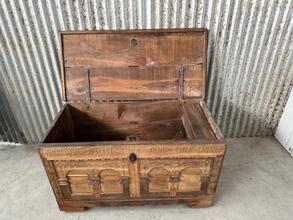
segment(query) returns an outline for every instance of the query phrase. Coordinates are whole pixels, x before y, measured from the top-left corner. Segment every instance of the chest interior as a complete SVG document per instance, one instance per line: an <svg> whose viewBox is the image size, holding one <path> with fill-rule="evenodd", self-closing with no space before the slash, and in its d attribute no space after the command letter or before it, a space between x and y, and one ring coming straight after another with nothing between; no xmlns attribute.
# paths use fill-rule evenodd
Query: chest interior
<svg viewBox="0 0 293 220"><path fill-rule="evenodd" d="M87 105L82 103L70 104L66 105L58 120L44 142L76 142L99 141L147 141L170 140L216 139L215 135L200 104L198 103L181 103L177 101L159 101L155 102L133 103L94 103Z"/></svg>
<svg viewBox="0 0 293 220"><path fill-rule="evenodd" d="M204 106L200 104L203 100L205 95L206 46L207 36L206 30L194 29L176 29L163 31L157 30L132 31L70 32L61 34L62 56L62 80L63 98L66 103L48 134L44 142L77 142L100 141L141 141L211 139L217 139L205 112Z"/></svg>

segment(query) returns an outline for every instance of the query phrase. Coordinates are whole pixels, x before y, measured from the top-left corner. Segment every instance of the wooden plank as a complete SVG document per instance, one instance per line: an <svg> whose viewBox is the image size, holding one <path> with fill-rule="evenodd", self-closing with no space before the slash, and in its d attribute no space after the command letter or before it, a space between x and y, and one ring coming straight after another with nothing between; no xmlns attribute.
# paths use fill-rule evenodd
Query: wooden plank
<svg viewBox="0 0 293 220"><path fill-rule="evenodd" d="M205 78L202 72L203 64L199 64L195 65L185 65L184 67L183 96L184 99L193 98L200 99L203 97L203 93L205 89L204 86L203 81L204 83Z"/></svg>
<svg viewBox="0 0 293 220"><path fill-rule="evenodd" d="M194 29L176 29L178 30L122 31L77 32L61 34L62 52L62 70L63 88L64 99L71 102L80 101L88 102L89 100L96 101L100 101L117 100L121 101L134 100L145 100L178 99L178 95L174 94L176 89L178 91L179 76L178 69L180 65L186 66L184 74L184 88L183 95L185 99L191 98L204 99L204 88L206 59L206 40L207 36L206 31ZM94 69L88 80L84 79L84 72ZM86 90L88 81L90 81L90 85L91 91Z"/></svg>
<svg viewBox="0 0 293 220"><path fill-rule="evenodd" d="M126 67L130 65L146 65L145 44L145 36L143 35L123 34L119 35L115 34L102 34L98 35L88 34L81 34L79 35L67 35L63 36L64 48L64 57L65 67L71 67L69 68L80 67L94 68L103 67ZM140 42L137 46L131 46L130 43L133 38Z"/></svg>
<svg viewBox="0 0 293 220"><path fill-rule="evenodd" d="M92 103L89 105L82 103L76 103L70 108L73 121L78 129L75 134L80 141L89 141L122 140L126 140L127 136L132 135L137 135L140 140L152 140L175 139L185 139L186 137L185 131L181 119L180 103L177 101L166 102L162 101L161 102L135 103Z"/></svg>
<svg viewBox="0 0 293 220"><path fill-rule="evenodd" d="M196 104L187 103L183 105L183 114L185 114L187 118L187 120L189 120L191 125L191 129L196 139L212 139L216 138L215 134L213 132L212 128L211 128L207 119L202 111L200 106L198 103Z"/></svg>
<svg viewBox="0 0 293 220"><path fill-rule="evenodd" d="M62 109L60 111L55 120L44 139L43 142L58 142L63 141L61 142L75 141L74 126L70 113L68 105L64 105Z"/></svg>
<svg viewBox="0 0 293 220"><path fill-rule="evenodd" d="M120 101L139 100L150 100L173 99L188 97L200 97L202 88L201 84L203 79L201 72L202 64L198 65L192 65L184 66L184 75L180 81L179 78L179 70L180 66L162 66L140 67L136 66L119 68L96 68L92 69L74 68L65 68L66 80L66 88L67 100L70 102L78 101L89 102L89 100L96 101L111 101L116 100ZM179 84L181 87L181 94L178 94Z"/></svg>
<svg viewBox="0 0 293 220"><path fill-rule="evenodd" d="M163 67L157 66L155 67L141 67L119 68L100 68L92 69L91 80L92 85L91 95L93 100L144 100L167 99L177 99L177 81L178 77L176 69L172 66Z"/></svg>
<svg viewBox="0 0 293 220"><path fill-rule="evenodd" d="M183 114L182 116L182 120L186 134L188 139L196 139L196 135L192 127L190 120L187 116L187 114Z"/></svg>
<svg viewBox="0 0 293 220"><path fill-rule="evenodd" d="M175 142L166 144L154 143L150 143L140 144L136 143L133 145L128 142L123 143L125 144L113 145L110 141L105 145L101 145L97 144L94 146L89 146L80 142L79 147L63 146L58 146L57 143L55 147L48 147L47 148L45 144L40 150L41 154L48 160L73 160L77 161L81 159L86 160L96 160L119 159L126 159L133 152L137 154L138 158L148 159L173 158L194 158L192 157L200 158L211 157L211 158L223 155L225 151L226 147L223 143L200 144L188 143Z"/></svg>
<svg viewBox="0 0 293 220"><path fill-rule="evenodd" d="M64 61L65 67L85 67L89 68L106 67L120 67L148 65L173 65L203 63L203 51L202 47L204 39L202 33L194 32L186 33L182 34L178 33L169 33L165 31L161 33L133 34L82 34L64 35L63 37ZM135 45L130 44L134 39L138 43Z"/></svg>
<svg viewBox="0 0 293 220"><path fill-rule="evenodd" d="M213 130L214 133L218 139L224 139L223 135L221 131L214 120L211 114L206 106L204 102L200 102L200 107L201 105L202 110L206 117L210 125Z"/></svg>
<svg viewBox="0 0 293 220"><path fill-rule="evenodd" d="M65 68L65 73L66 87L65 89L67 97L66 98L68 102L72 102L81 101L86 102L88 95L87 93L88 89L88 81L86 76L87 72L87 70L82 68Z"/></svg>

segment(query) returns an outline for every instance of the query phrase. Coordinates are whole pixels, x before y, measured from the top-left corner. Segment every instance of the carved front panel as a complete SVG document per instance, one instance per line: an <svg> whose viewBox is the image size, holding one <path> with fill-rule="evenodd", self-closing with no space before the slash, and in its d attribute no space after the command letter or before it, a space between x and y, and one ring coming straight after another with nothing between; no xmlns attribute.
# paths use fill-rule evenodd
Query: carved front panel
<svg viewBox="0 0 293 220"><path fill-rule="evenodd" d="M186 195L203 194L207 194L206 186L206 182L211 174L212 159L167 159L163 160L140 160L140 174L141 196L175 196Z"/></svg>
<svg viewBox="0 0 293 220"><path fill-rule="evenodd" d="M115 160L113 161L55 161L54 164L57 172L59 184L60 188L65 199L94 199L105 198L109 196L114 196L129 197L129 179L128 164L127 160Z"/></svg>
<svg viewBox="0 0 293 220"><path fill-rule="evenodd" d="M157 192L168 192L170 191L170 187L169 176L170 176L169 171L162 167L158 167L149 171L148 176L149 183L148 190L150 192L156 193Z"/></svg>
<svg viewBox="0 0 293 220"><path fill-rule="evenodd" d="M194 167L190 167L183 169L180 173L180 180L178 184L178 188L177 191L180 192L197 192L201 191L201 178L200 171L198 168Z"/></svg>
<svg viewBox="0 0 293 220"><path fill-rule="evenodd" d="M78 171L73 170L67 174L67 180L71 190L72 194L78 195L77 194L83 195L81 194L91 195L92 193L92 189L88 181L89 181L89 177L88 174L85 173L77 170Z"/></svg>
<svg viewBox="0 0 293 220"><path fill-rule="evenodd" d="M123 187L121 183L121 175L118 171L108 169L110 170L105 170L101 171L100 175L101 189L101 193L106 194L122 194L123 192Z"/></svg>
<svg viewBox="0 0 293 220"><path fill-rule="evenodd" d="M44 164L52 164L51 170L48 174L50 178L51 183L53 183L56 196L61 199L78 200L93 200L130 199L147 199L164 197L165 198L180 198L193 197L199 195L213 195L217 184L225 147L224 145L214 144L195 144L167 144L165 145L157 144L126 145L87 147L83 146L79 147L66 147L42 148L41 152Z"/></svg>

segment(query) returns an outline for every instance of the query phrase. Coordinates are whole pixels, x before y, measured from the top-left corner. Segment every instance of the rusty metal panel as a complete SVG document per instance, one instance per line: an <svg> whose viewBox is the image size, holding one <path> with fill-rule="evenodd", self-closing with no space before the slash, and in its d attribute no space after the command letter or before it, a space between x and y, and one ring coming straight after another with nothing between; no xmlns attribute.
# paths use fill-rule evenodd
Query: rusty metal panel
<svg viewBox="0 0 293 220"><path fill-rule="evenodd" d="M60 108L62 104L60 96L59 55L58 31L64 30L122 29L204 27L209 28L207 104L226 137L256 136L271 135L276 128L291 87L293 79L293 39L292 35L293 25L293 2L286 0L216 0L212 1L196 0L64 0L52 0L26 1L12 0L10 1L0 1L0 77L7 100L6 109L9 105L21 132L29 143L38 142L42 137ZM12 133L17 127L12 122L5 122ZM25 141L21 138L9 136L8 141ZM1 126L7 131L1 119Z"/></svg>

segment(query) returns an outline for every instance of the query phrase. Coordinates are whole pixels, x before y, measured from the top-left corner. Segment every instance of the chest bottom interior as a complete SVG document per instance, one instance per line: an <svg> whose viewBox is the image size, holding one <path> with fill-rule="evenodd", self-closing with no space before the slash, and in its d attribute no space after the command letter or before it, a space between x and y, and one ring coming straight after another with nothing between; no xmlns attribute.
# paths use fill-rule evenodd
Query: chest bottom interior
<svg viewBox="0 0 293 220"><path fill-rule="evenodd" d="M147 141L170 140L199 139L216 139L214 132L202 108L204 108L198 103L186 103L175 100L173 101L139 102L131 103L74 103L66 104L52 128L50 130L44 142L45 143L78 142L105 141Z"/></svg>

